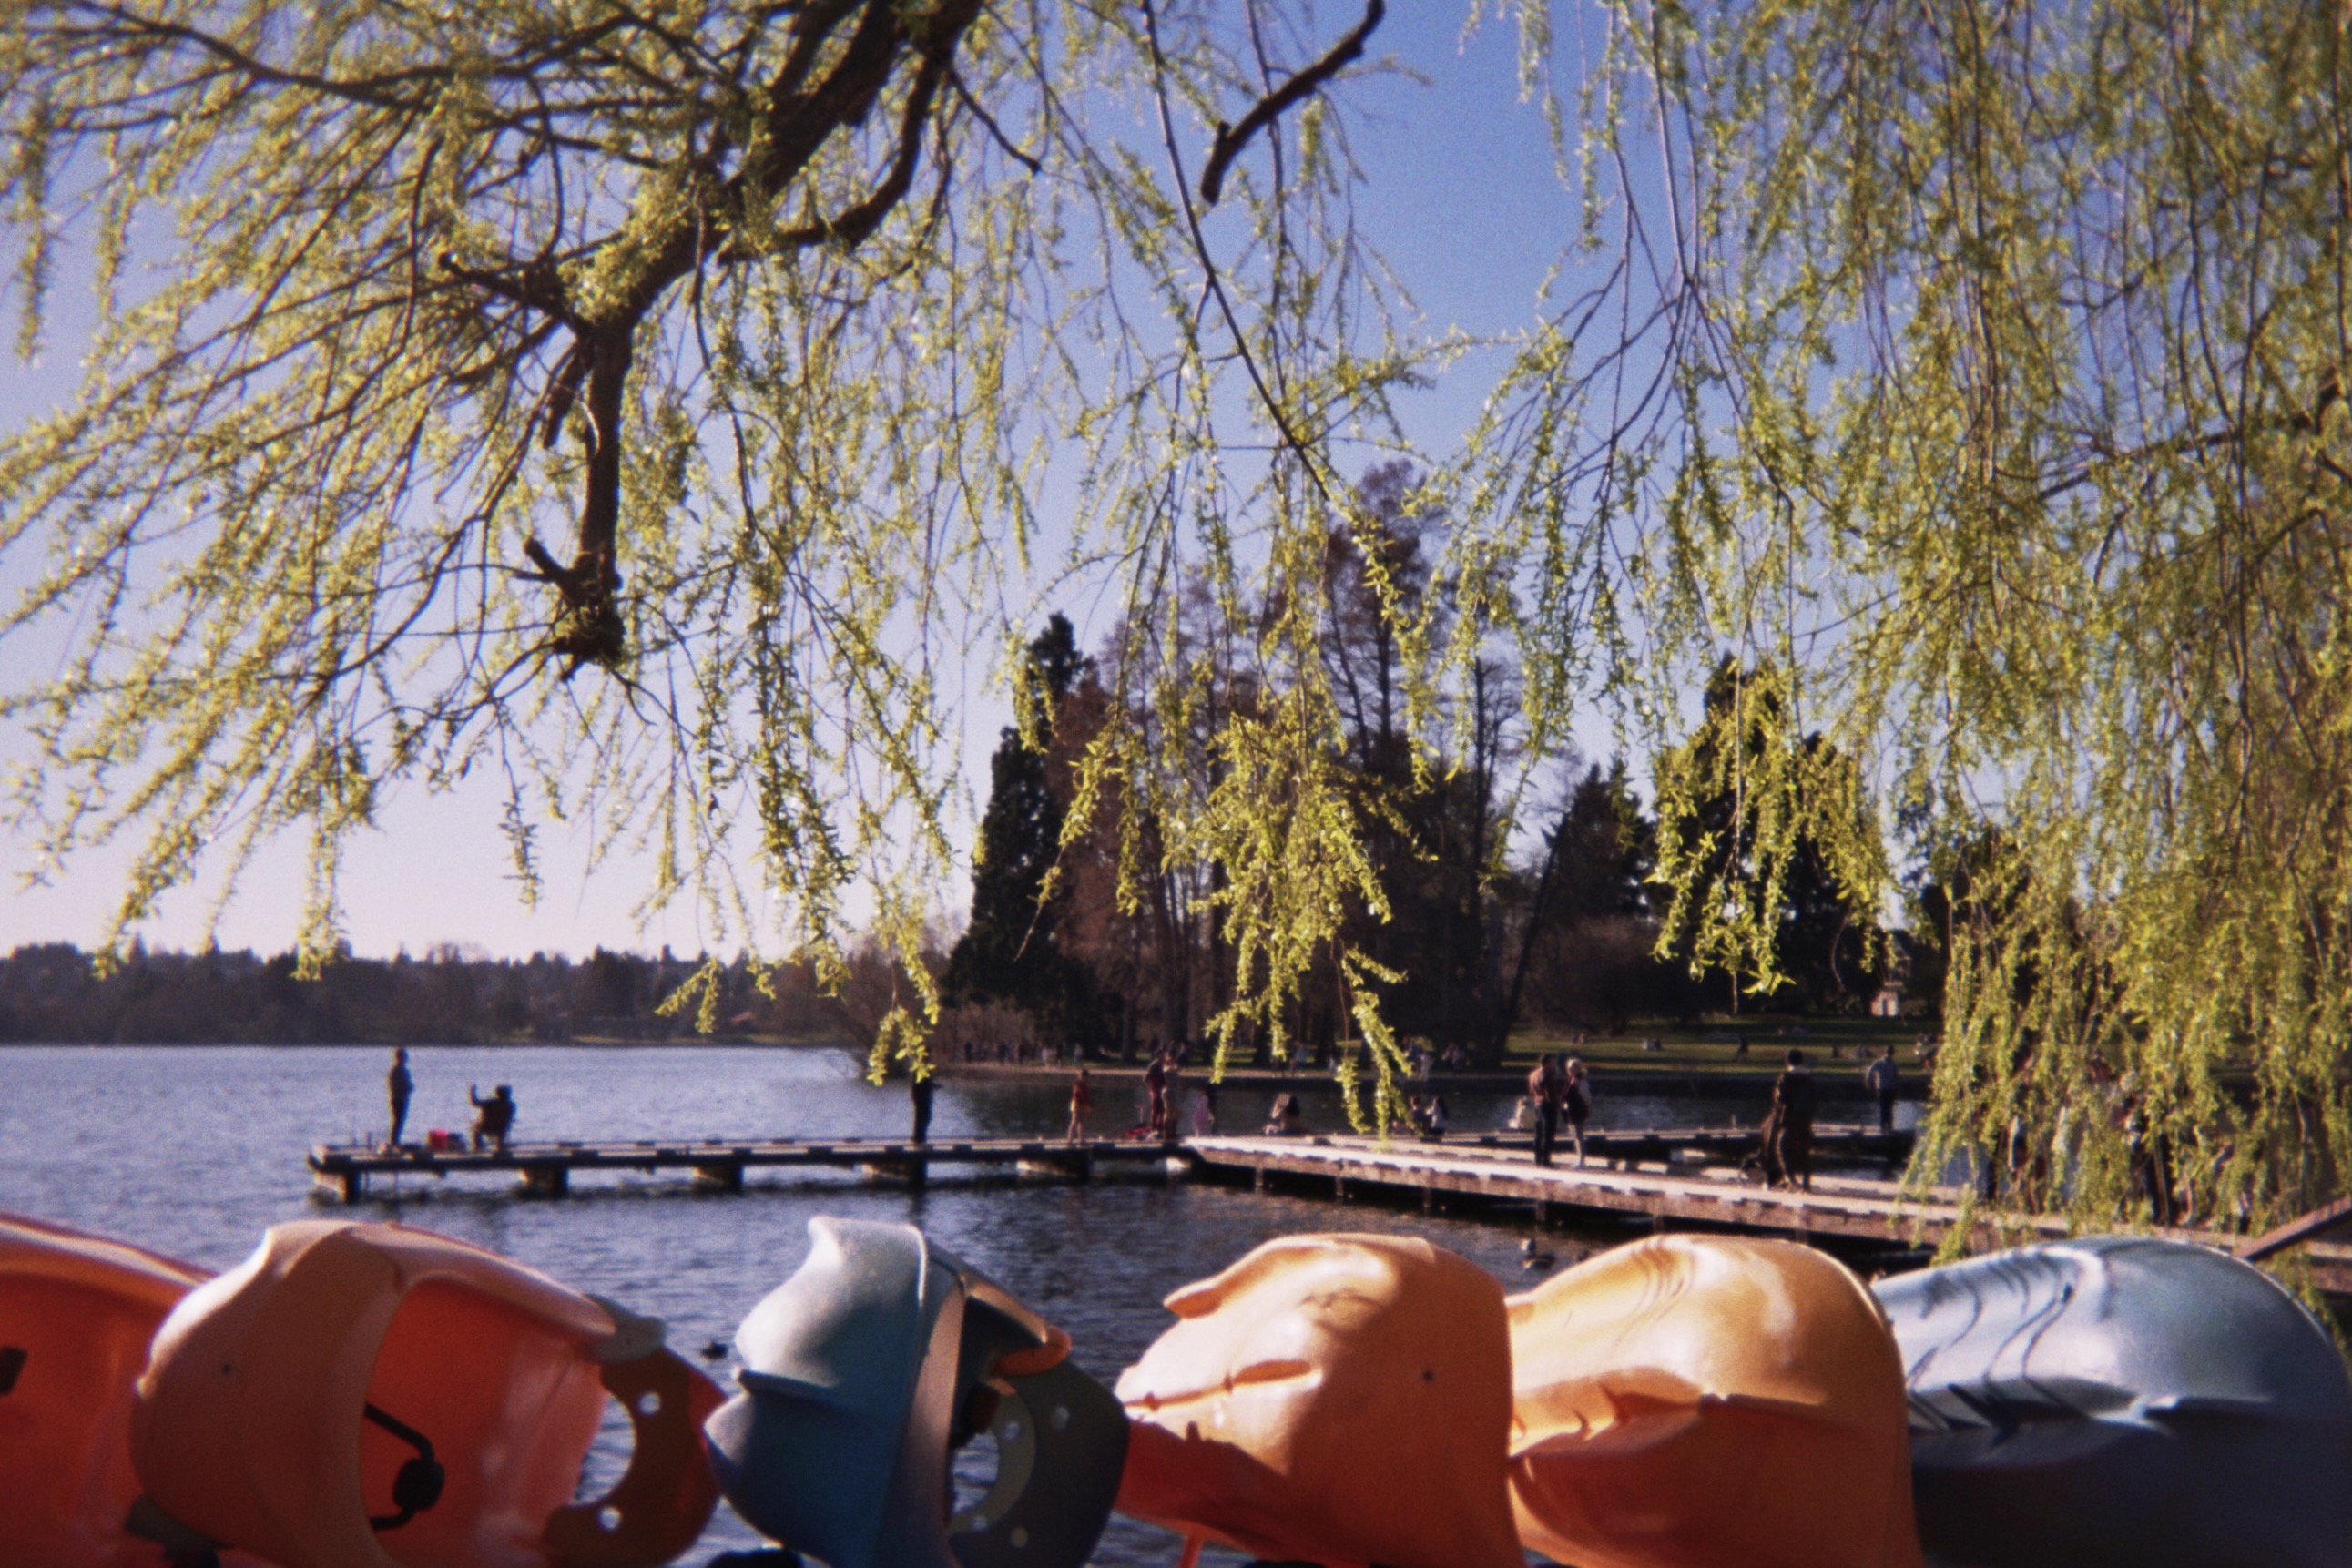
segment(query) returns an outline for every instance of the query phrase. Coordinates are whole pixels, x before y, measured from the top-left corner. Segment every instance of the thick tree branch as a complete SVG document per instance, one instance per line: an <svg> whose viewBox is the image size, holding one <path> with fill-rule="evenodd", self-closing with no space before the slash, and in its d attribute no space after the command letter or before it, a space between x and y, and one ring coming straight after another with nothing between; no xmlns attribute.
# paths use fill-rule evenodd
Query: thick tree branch
<svg viewBox="0 0 2352 1568"><path fill-rule="evenodd" d="M1219 124L1216 137L1203 168L1199 188L1203 205L1213 205L1220 198L1227 167L1249 142L1286 110L1307 97L1361 55L1365 42L1385 16L1385 0L1368 0L1362 20L1318 61L1290 78L1285 84L1260 99L1236 125Z"/></svg>
<svg viewBox="0 0 2352 1568"><path fill-rule="evenodd" d="M949 75L944 57L928 57L911 89L901 114L898 146L887 174L867 196L835 217L788 231L778 237L779 243L794 247L829 240L853 247L859 245L900 202L909 188L920 157L924 126L939 88Z"/></svg>

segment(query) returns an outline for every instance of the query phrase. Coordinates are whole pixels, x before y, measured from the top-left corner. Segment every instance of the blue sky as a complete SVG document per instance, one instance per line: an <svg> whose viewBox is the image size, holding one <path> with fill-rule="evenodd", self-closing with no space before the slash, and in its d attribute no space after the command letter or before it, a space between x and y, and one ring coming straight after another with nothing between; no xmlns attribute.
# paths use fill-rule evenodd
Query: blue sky
<svg viewBox="0 0 2352 1568"><path fill-rule="evenodd" d="M1358 200L1362 226L1405 281L1432 327L1503 334L1536 319L1538 289L1569 238L1575 204L1557 181L1541 111L1519 98L1515 27L1493 22L1464 41L1460 5L1408 0L1393 5L1371 48L1427 80L1380 75L1346 88L1355 152L1370 180ZM520 903L498 828L503 801L488 788L431 795L415 786L393 795L376 828L349 847L343 880L348 933L358 952L377 955L455 942L517 956L539 950L583 954L597 945L697 952L708 939L690 904L675 907L640 930L629 916L641 888L640 869L623 857L590 872L585 837L558 823L541 827L546 886L537 909ZM12 894L0 904L0 949L47 939L90 942L102 930L121 885L123 856L88 851L47 886L17 886L29 863L26 844L10 837L0 853ZM224 945L274 951L290 944L302 896L303 846L292 840L270 847L240 885L219 926ZM0 419L13 424L71 395L86 313L71 276L59 277L51 332L40 363L0 376ZM1423 447L1442 450L1471 421L1499 362L1491 354L1472 356L1404 410ZM987 758L1007 711L981 668L971 669L962 692L967 788L984 787ZM210 890L174 893L142 931L151 945L192 944L211 910ZM1067 606L1087 641L1101 634L1113 605L1105 595ZM44 649L24 642L0 646L11 687L36 669ZM23 562L0 563L0 586L24 580ZM0 733L0 758L22 757L22 739ZM1559 69L1575 72L1575 41L1562 37Z"/></svg>

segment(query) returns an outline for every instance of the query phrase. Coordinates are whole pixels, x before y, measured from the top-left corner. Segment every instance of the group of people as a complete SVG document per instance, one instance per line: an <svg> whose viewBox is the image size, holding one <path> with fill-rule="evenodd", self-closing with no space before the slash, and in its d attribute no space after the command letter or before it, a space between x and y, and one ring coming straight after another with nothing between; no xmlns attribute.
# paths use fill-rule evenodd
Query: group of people
<svg viewBox="0 0 2352 1568"><path fill-rule="evenodd" d="M1561 1125L1564 1121L1572 1135L1579 1168L1586 1163L1583 1127L1591 1115L1594 1096L1589 1073L1580 1058L1548 1052L1539 1057L1527 1079L1527 1105L1533 1117L1535 1138L1534 1159L1538 1166L1551 1165Z"/></svg>
<svg viewBox="0 0 2352 1568"><path fill-rule="evenodd" d="M480 1097L478 1085L468 1085L468 1099L476 1113L470 1135L472 1147L477 1150L493 1147L501 1153L505 1152L518 1108L511 1086L499 1083L490 1098ZM401 1149L404 1129L415 1087L406 1047L395 1047L386 1081L391 1121L388 1147Z"/></svg>
<svg viewBox="0 0 2352 1568"><path fill-rule="evenodd" d="M1179 1138L1179 1086L1182 1063L1180 1050L1160 1047L1153 1051L1142 1076L1145 1101L1143 1121L1129 1130L1128 1138L1168 1143ZM1087 1123L1096 1105L1090 1069L1080 1065L1071 1083L1065 1139L1073 1145L1088 1137ZM1194 1095L1192 1130L1195 1136L1213 1135L1217 1129L1218 1089L1207 1083Z"/></svg>

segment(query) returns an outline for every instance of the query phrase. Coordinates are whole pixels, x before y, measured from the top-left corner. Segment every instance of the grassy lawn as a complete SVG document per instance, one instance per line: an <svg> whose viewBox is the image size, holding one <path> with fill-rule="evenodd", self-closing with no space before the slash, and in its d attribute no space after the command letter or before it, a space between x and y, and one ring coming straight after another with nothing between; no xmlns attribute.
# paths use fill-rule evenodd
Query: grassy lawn
<svg viewBox="0 0 2352 1568"><path fill-rule="evenodd" d="M1523 1029L1513 1034L1506 1064L1525 1069L1540 1052L1559 1051L1580 1056L1597 1069L1611 1067L1705 1072L1778 1070L1789 1047L1803 1048L1810 1066L1826 1071L1844 1064L1856 1071L1888 1043L1896 1046L1896 1062L1910 1074L1918 1070L1917 1042L1934 1027L1920 1020L1800 1017L1760 1014L1753 1016L1704 1018L1694 1026L1675 1020L1637 1020L1625 1034L1610 1036ZM1738 1037L1746 1034L1749 1054L1744 1061L1737 1058ZM1644 1048L1654 1039L1659 1049Z"/></svg>

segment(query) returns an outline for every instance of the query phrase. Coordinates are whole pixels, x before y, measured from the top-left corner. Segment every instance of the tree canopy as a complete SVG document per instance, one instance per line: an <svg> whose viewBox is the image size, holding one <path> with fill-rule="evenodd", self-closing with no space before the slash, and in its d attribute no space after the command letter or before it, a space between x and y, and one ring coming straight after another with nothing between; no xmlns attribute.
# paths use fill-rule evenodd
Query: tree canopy
<svg viewBox="0 0 2352 1568"><path fill-rule="evenodd" d="M526 888L541 822L586 816L604 841L654 849L653 902L693 898L719 932L754 929L757 893L772 893L789 940L838 956L844 897L863 882L898 950L911 955L946 846L938 782L950 771L939 670L986 638L1040 531L1039 492L1059 453L1075 449L1070 558L1114 560L1143 627L1164 616L1178 559L1205 553L1222 584L1323 536L1345 501L1329 447L1386 424L1382 399L1418 363L1349 220L1349 138L1328 93L1384 16L1380 0L1335 28L1299 6L1158 0L1135 7L947 0L318 5L16 0L0 34L0 93L14 149L0 190L18 258L9 296L31 345L62 254L91 258L101 319L74 405L0 443L0 547L50 554L0 629L63 627L63 669L6 698L41 751L16 799L52 858L121 834L142 844L119 911L125 930L211 856L234 870L269 835L308 830L317 875L304 951L333 951L337 851L394 784L498 773Z"/></svg>
<svg viewBox="0 0 2352 1568"><path fill-rule="evenodd" d="M1853 757L1928 843L1980 846L1974 897L1999 922L1955 928L1927 1169L1959 1152L2014 1164L2004 1196L2094 1215L2149 1212L2150 1151L2165 1147L2193 1215L2237 1224L2341 1191L2352 1161L2346 1089L2352 980L2352 421L2344 398L2352 207L2351 22L2300 4L1946 5L1906 15L1839 0L1811 6L1610 5L1605 49L1585 81L1582 170L1594 283L1547 323L1500 394L1468 471L1484 489L1462 552L1535 560L1559 630L1537 648L1562 668L1591 658L1647 712L1675 711L1724 646L1780 671L1790 724ZM1849 805L1762 748L1750 822L1828 827ZM1747 912L1737 900L1693 911L1732 949Z"/></svg>

